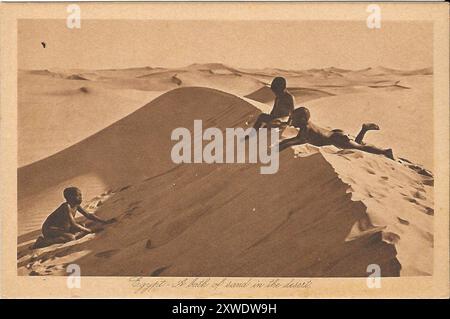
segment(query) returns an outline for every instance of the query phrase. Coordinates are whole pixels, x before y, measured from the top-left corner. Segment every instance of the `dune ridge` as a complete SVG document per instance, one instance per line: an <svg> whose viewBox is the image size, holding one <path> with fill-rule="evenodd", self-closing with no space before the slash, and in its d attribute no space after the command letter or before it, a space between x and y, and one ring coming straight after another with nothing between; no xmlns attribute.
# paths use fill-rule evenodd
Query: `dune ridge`
<svg viewBox="0 0 450 319"><path fill-rule="evenodd" d="M212 88L249 98L262 103L272 103L274 98L269 88L272 79L276 76L283 76L287 79L289 90L294 96L298 105L315 101L328 107L328 102L336 100L332 97L342 97L342 102L351 101L354 97L363 105L378 99L376 95L406 91L422 103L424 93L428 92L424 105L428 108L432 102L432 68L402 71L381 67L369 68L362 70L349 70L333 67L319 68L307 70L286 70L278 68L269 68L253 70L231 67L222 63L198 63L183 67L172 68L156 67L137 67L124 69L92 70L75 69L71 70L54 69L44 70L19 70L18 78L19 90L19 150L18 154L19 167L40 160L79 142L83 139L100 131L110 124L129 114L159 95L179 87L199 86ZM415 154L429 154L429 147L422 144L419 148L428 150L420 153L418 148L403 155L432 169L432 156ZM385 112L397 105L379 105ZM401 101L398 97L392 97L388 102ZM400 124L407 125L407 122L401 123L403 117L399 117ZM68 115L76 117L67 121ZM41 139L37 142L36 137L41 135ZM340 105L331 105L333 109Z"/></svg>
<svg viewBox="0 0 450 319"><path fill-rule="evenodd" d="M197 87L182 87L165 93L126 117L67 149L18 170L19 198L19 239L18 262L20 274L48 275L64 275L64 265L75 261L83 268L83 275L208 276L259 276L318 277L367 276L367 264L381 265L383 276L431 275L432 237L432 177L425 177L404 165L381 157L356 151L341 152L332 148L309 148L297 157L291 149L280 153L280 171L273 175L261 175L257 164L188 164L176 165L170 161L170 131L177 126L191 128L194 119L202 119L205 127L246 127L259 112L257 103L216 89ZM28 251L32 231L37 229L47 213L60 202L62 187L78 184L88 198L95 200L86 204L100 216L119 220L102 232L74 243L54 246L34 251ZM400 199L402 203L400 212L389 206ZM417 247L421 247L422 258L416 258Z"/></svg>

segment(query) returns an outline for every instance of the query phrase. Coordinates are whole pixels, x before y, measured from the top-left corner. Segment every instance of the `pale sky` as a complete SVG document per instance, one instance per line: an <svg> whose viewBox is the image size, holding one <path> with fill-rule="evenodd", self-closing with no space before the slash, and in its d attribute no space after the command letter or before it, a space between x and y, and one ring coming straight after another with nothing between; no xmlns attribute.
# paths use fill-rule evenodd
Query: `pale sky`
<svg viewBox="0 0 450 319"><path fill-rule="evenodd" d="M364 21L176 21L138 20L81 20L81 29L67 29L65 20L19 20L18 37L18 61L20 69L44 69L61 68L100 69L150 66L171 67L180 67L195 63L220 62L234 67L253 68L273 67L297 70L335 66L340 68L355 69L378 66L400 69L415 69L433 66L432 44L433 40L432 23L426 22L383 22L381 29L369 29ZM41 42L46 42L46 49L42 47Z"/></svg>

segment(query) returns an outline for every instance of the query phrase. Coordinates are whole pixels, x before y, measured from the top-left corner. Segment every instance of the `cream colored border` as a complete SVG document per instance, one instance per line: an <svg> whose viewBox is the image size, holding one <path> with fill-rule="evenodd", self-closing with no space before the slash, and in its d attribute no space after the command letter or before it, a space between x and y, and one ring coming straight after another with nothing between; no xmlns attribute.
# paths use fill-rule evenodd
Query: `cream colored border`
<svg viewBox="0 0 450 319"><path fill-rule="evenodd" d="M418 277L382 279L382 287L378 289L367 289L366 279L337 278L333 279L312 279L311 287L306 289L217 289L153 289L137 294L128 277L82 277L80 289L67 289L66 277L18 277L16 267L16 246L17 212L16 194L17 132L16 128L17 114L16 102L17 66L17 19L66 19L66 4L2 4L1 9L0 28L1 79L0 106L1 114L0 131L1 225L1 295L8 298L27 297L117 297L146 298L151 297L184 298L204 297L299 298L324 297L349 298L423 298L428 297L441 298L449 296L449 52L449 28L448 3L425 4L411 3L380 3L384 20L426 20L434 22L434 100L435 132L435 229L434 269L432 277ZM316 20L361 20L363 24L367 16L367 3L178 3L116 4L110 3L94 4L80 3L83 19L196 19L271 20L275 19ZM159 278L144 279L149 285ZM175 283L178 278L161 278ZM264 278L265 283L270 279Z"/></svg>

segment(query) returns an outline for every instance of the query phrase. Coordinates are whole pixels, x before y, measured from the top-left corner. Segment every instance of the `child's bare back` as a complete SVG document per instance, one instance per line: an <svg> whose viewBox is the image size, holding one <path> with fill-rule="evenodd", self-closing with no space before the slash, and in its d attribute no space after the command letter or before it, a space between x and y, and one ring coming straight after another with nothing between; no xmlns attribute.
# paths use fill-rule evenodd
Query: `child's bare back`
<svg viewBox="0 0 450 319"><path fill-rule="evenodd" d="M63 194L67 202L62 203L59 207L48 216L44 222L42 228L43 237L39 237L35 243L34 248L39 248L51 245L57 243L62 243L74 240L84 235L92 232L92 230L79 223L75 219L76 213L79 212L88 219L98 222L105 223L110 223L105 221L104 221L93 214L88 213L81 208L82 196L81 191L75 187L69 187L64 190Z"/></svg>
<svg viewBox="0 0 450 319"><path fill-rule="evenodd" d="M76 209L74 209L66 202L60 205L57 209L48 216L43 225L43 229L55 228L63 230L69 232L72 225L71 220L75 217L76 213ZM72 218L68 215L71 214Z"/></svg>
<svg viewBox="0 0 450 319"><path fill-rule="evenodd" d="M275 127L279 127L289 122L290 117L294 109L294 103L295 105L294 97L287 91L286 84L286 80L281 77L277 77L272 81L271 88L272 91L275 95L275 99L272 111L268 114L263 113L259 115L254 124L253 127L256 131L264 125L268 128Z"/></svg>
<svg viewBox="0 0 450 319"><path fill-rule="evenodd" d="M335 144L335 142L337 134L343 135L343 131L332 130L326 129L318 126L311 122L307 122L306 129L302 131L300 135L309 143L318 146L331 145Z"/></svg>

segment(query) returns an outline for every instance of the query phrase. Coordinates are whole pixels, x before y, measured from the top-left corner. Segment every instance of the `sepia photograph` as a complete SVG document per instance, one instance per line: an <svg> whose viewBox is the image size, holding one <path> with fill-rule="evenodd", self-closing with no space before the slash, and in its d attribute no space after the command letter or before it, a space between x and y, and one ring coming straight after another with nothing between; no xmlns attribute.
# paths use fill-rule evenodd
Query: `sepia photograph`
<svg viewBox="0 0 450 319"><path fill-rule="evenodd" d="M9 273L24 282L32 277L65 279L123 278L134 291L149 291L161 284L160 288L241 289L251 295L251 289L271 288L306 290L322 279L357 279L362 290L381 287L382 280L423 278L436 295L445 295L445 291L432 289L436 276L442 276L448 290L448 124L443 117L448 116L448 33L441 56L436 52L445 42L437 42L437 20L448 24L448 6L372 4L347 4L349 15L308 18L334 4L130 4L118 19L113 10L121 11L122 4L112 4L112 14L99 14L102 5L68 4L53 5L46 19L42 5L28 16L15 18L15 100L1 108L14 108L15 163L8 164L10 174L16 174L16 196L10 198L15 208L2 217L3 227L8 227L8 252L17 254ZM159 17L131 16L139 7ZM404 18L429 9L430 15L425 19ZM447 274L437 273L438 261L447 265ZM303 19L288 14L303 11ZM203 16L198 8L212 15Z"/></svg>

